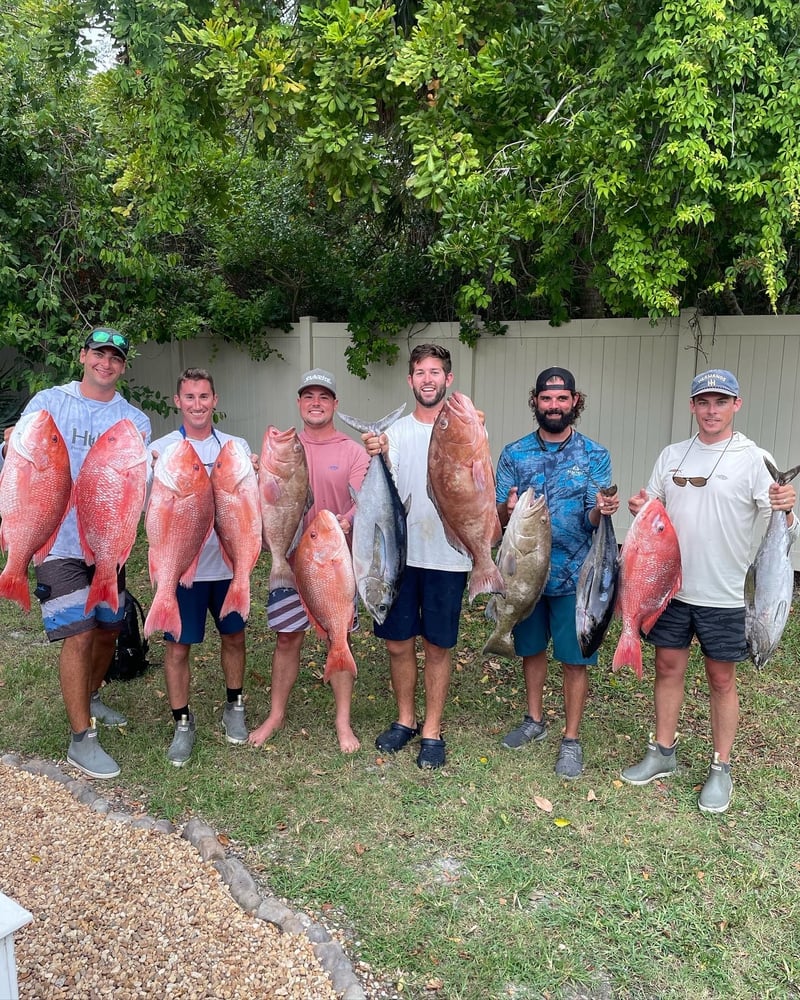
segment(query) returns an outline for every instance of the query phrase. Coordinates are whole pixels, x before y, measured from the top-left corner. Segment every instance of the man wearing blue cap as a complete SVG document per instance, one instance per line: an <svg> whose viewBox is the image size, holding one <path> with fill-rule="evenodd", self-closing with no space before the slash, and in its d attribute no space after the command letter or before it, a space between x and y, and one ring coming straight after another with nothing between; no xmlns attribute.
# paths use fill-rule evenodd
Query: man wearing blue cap
<svg viewBox="0 0 800 1000"><path fill-rule="evenodd" d="M646 488L629 500L629 509L634 516L650 497L660 497L676 530L681 550L682 586L646 638L656 647L654 692L656 725L643 760L621 772L622 779L637 786L671 775L676 769L677 726L684 695L684 683L692 638L696 636L704 656L709 692L713 758L698 804L702 812L721 813L728 809L732 795L730 756L738 724L739 710L735 662L746 659L744 582L759 516L768 519L772 510L786 511L791 539L797 538L800 524L791 512L796 498L793 486L774 483L763 460L772 456L733 428L734 416L742 405L737 378L727 370L713 369L698 374L692 381L689 406L699 428L694 436L662 450Z"/></svg>

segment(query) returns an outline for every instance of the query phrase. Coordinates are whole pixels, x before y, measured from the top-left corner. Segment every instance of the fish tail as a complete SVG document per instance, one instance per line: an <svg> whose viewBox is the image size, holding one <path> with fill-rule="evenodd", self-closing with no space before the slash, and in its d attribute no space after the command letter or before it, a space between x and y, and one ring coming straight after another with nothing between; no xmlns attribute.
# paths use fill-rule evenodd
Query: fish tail
<svg viewBox="0 0 800 1000"><path fill-rule="evenodd" d="M9 571L8 564L0 576L0 596L15 602L26 612L30 612L30 590L27 575L15 575Z"/></svg>
<svg viewBox="0 0 800 1000"><path fill-rule="evenodd" d="M489 638L483 648L482 655L486 655L493 654L505 657L509 659L516 659L516 654L513 639L510 632L494 632Z"/></svg>
<svg viewBox="0 0 800 1000"><path fill-rule="evenodd" d="M273 559L269 580L269 591L281 588L297 590L297 583L293 572L288 562Z"/></svg>
<svg viewBox="0 0 800 1000"><path fill-rule="evenodd" d="M352 674L354 677L357 676L357 667L353 655L346 641L343 645L330 648L324 670L323 681L328 682L333 673L346 671Z"/></svg>
<svg viewBox="0 0 800 1000"><path fill-rule="evenodd" d="M145 621L143 630L145 638L157 631L167 632L176 639L180 636L182 629L179 607L174 593L163 592L159 590L156 594L153 603Z"/></svg>
<svg viewBox="0 0 800 1000"><path fill-rule="evenodd" d="M640 640L629 631L625 630L621 635L612 662L612 671L616 672L624 666L628 666L632 668L640 680L643 675L643 664Z"/></svg>
<svg viewBox="0 0 800 1000"><path fill-rule="evenodd" d="M113 573L110 567L104 570L97 569L92 580L84 610L86 615L100 603L108 605L115 614L119 609L119 596L117 579L116 566L113 566Z"/></svg>
<svg viewBox="0 0 800 1000"><path fill-rule="evenodd" d="M487 568L480 570L474 567L470 577L468 596L470 604L479 593L497 593L505 596L506 590L505 583L499 570L493 562Z"/></svg>
<svg viewBox="0 0 800 1000"><path fill-rule="evenodd" d="M250 606L250 591L249 578L238 581L234 578L231 582L220 612L220 620L234 612L239 614L242 619L247 620L249 616Z"/></svg>

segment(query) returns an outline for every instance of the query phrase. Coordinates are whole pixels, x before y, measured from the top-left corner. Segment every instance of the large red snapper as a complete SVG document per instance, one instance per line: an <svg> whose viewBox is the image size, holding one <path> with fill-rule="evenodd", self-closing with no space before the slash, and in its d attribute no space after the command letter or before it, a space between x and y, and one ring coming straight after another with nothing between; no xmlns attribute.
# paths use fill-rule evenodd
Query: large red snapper
<svg viewBox="0 0 800 1000"><path fill-rule="evenodd" d="M321 637L327 638L329 645L323 678L326 682L334 672L347 670L355 676L357 667L347 641L348 631L353 622L356 585L351 555L345 536L335 515L326 509L317 514L301 537L295 560L295 573L299 593L310 620Z"/></svg>
<svg viewBox="0 0 800 1000"><path fill-rule="evenodd" d="M185 439L168 446L155 464L152 490L145 517L145 527L149 545L148 561L151 583L158 588L144 626L145 637L158 630L168 632L177 640L182 628L176 593L178 584L189 588L193 583L202 549L214 526L214 498L211 482L204 466L191 443Z"/></svg>
<svg viewBox="0 0 800 1000"><path fill-rule="evenodd" d="M220 613L221 619L232 612L238 612L243 619L248 619L250 606L250 575L260 555L262 538L262 525L257 477L249 454L239 441L229 440L224 444L212 469L210 478L213 490L215 511L215 527L223 556L233 571L233 577Z"/></svg>
<svg viewBox="0 0 800 1000"><path fill-rule="evenodd" d="M307 462L304 448L294 427L282 432L270 424L265 431L259 463L258 478L261 509L263 546L271 553L271 566L269 589L296 587L295 576L286 558L297 547L302 531L303 516L312 503Z"/></svg>
<svg viewBox="0 0 800 1000"><path fill-rule="evenodd" d="M640 631L647 635L681 585L681 560L679 544L674 528L661 501L657 498L652 498L644 504L634 519L626 537L619 556L619 576L617 586L616 612L622 620L622 628L611 669L615 671L626 665L631 667L641 679L643 672Z"/></svg>
<svg viewBox="0 0 800 1000"><path fill-rule="evenodd" d="M8 440L6 460L0 476L0 548L9 555L0 578L0 595L18 603L25 612L30 611L30 595L27 571L32 558L36 565L40 564L50 552L62 523L71 505L72 487L69 454L62 436L49 412L41 410L22 416Z"/></svg>
<svg viewBox="0 0 800 1000"><path fill-rule="evenodd" d="M480 414L466 395L455 392L445 402L434 424L428 451L428 493L442 521L446 537L451 546L470 557L474 561L469 584L469 601L481 593L506 593L503 578L492 558L491 547L501 539L502 530L496 508L494 471L485 428Z"/></svg>
<svg viewBox="0 0 800 1000"><path fill-rule="evenodd" d="M145 503L148 455L142 435L129 419L122 419L101 434L91 446L75 481L74 493L79 538L86 563L96 566L84 611L88 614L98 603L104 603L116 612L119 608L117 569L126 563L135 541L138 525Z"/></svg>

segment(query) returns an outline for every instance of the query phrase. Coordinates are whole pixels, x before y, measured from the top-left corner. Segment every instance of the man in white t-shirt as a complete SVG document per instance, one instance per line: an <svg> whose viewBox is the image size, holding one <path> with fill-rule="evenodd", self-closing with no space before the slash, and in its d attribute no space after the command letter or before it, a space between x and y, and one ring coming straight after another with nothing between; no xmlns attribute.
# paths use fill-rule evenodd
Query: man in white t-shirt
<svg viewBox="0 0 800 1000"><path fill-rule="evenodd" d="M456 646L463 595L472 561L448 544L442 522L427 492L427 455L433 427L453 380L450 352L437 344L425 344L416 346L410 356L408 382L416 401L414 412L393 424L384 435L364 434L365 445L369 454L386 453L401 499L409 499L407 560L400 591L384 624L374 626L375 635L385 640L390 662L391 679L399 716L376 740L377 749L395 754L419 733L421 740L417 763L420 768L441 768L446 760L446 746L440 729L451 675L451 649ZM418 723L415 702L418 673L415 637L421 637L424 654L425 716L421 727Z"/></svg>
<svg viewBox="0 0 800 1000"><path fill-rule="evenodd" d="M733 428L735 414L742 406L737 379L730 371L715 369L698 374L691 384L690 407L699 427L695 436L662 450L646 488L629 500L629 509L635 516L650 496L661 499L676 530L681 550L682 586L645 639L656 647L654 692L656 727L643 760L620 773L629 784L642 785L674 773L676 766L677 727L684 696L684 684L692 638L696 635L703 653L709 693L714 756L697 804L702 812L726 812L732 796L730 756L740 717L735 664L749 656L745 635L744 583L754 534L759 518L768 519L772 510L786 511L791 539L796 539L800 526L792 511L797 496L791 484L779 485L772 480L763 459L772 457Z"/></svg>
<svg viewBox="0 0 800 1000"><path fill-rule="evenodd" d="M175 725L173 740L167 752L167 758L176 768L185 765L190 758L196 735L194 716L189 707L191 678L190 663L191 645L204 641L207 612L211 613L220 636L221 664L226 686L226 700L221 723L228 743L241 746L247 743L248 737L243 698L243 687L246 659L245 622L237 611L219 617L233 574L222 554L217 532L213 529L201 553L193 585L189 588L178 586L177 595L182 627L180 636L165 634L166 646L164 663L165 683ZM189 441L210 474L224 444L230 440L239 441L256 465L257 459L244 439L236 438L216 428L213 419L218 400L211 374L202 368L187 368L178 378L174 403L183 420L180 428L154 441L150 450L156 455L164 451L168 446L185 438Z"/></svg>

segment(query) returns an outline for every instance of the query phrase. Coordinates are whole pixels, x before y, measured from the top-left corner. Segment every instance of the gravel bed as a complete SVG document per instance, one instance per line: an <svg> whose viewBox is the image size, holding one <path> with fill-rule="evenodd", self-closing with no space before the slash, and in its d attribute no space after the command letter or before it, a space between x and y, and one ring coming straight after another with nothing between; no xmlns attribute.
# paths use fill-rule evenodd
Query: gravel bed
<svg viewBox="0 0 800 1000"><path fill-rule="evenodd" d="M227 856L212 828L192 818L180 832L167 821L121 811L102 794L114 790L65 774L55 764L7 755L0 760L0 890L30 912L34 920L14 935L20 1000L91 997L119 1000L156 1000L273 1000L373 1000L397 995L361 965L358 976L336 940L323 926L262 892L240 860Z"/></svg>

